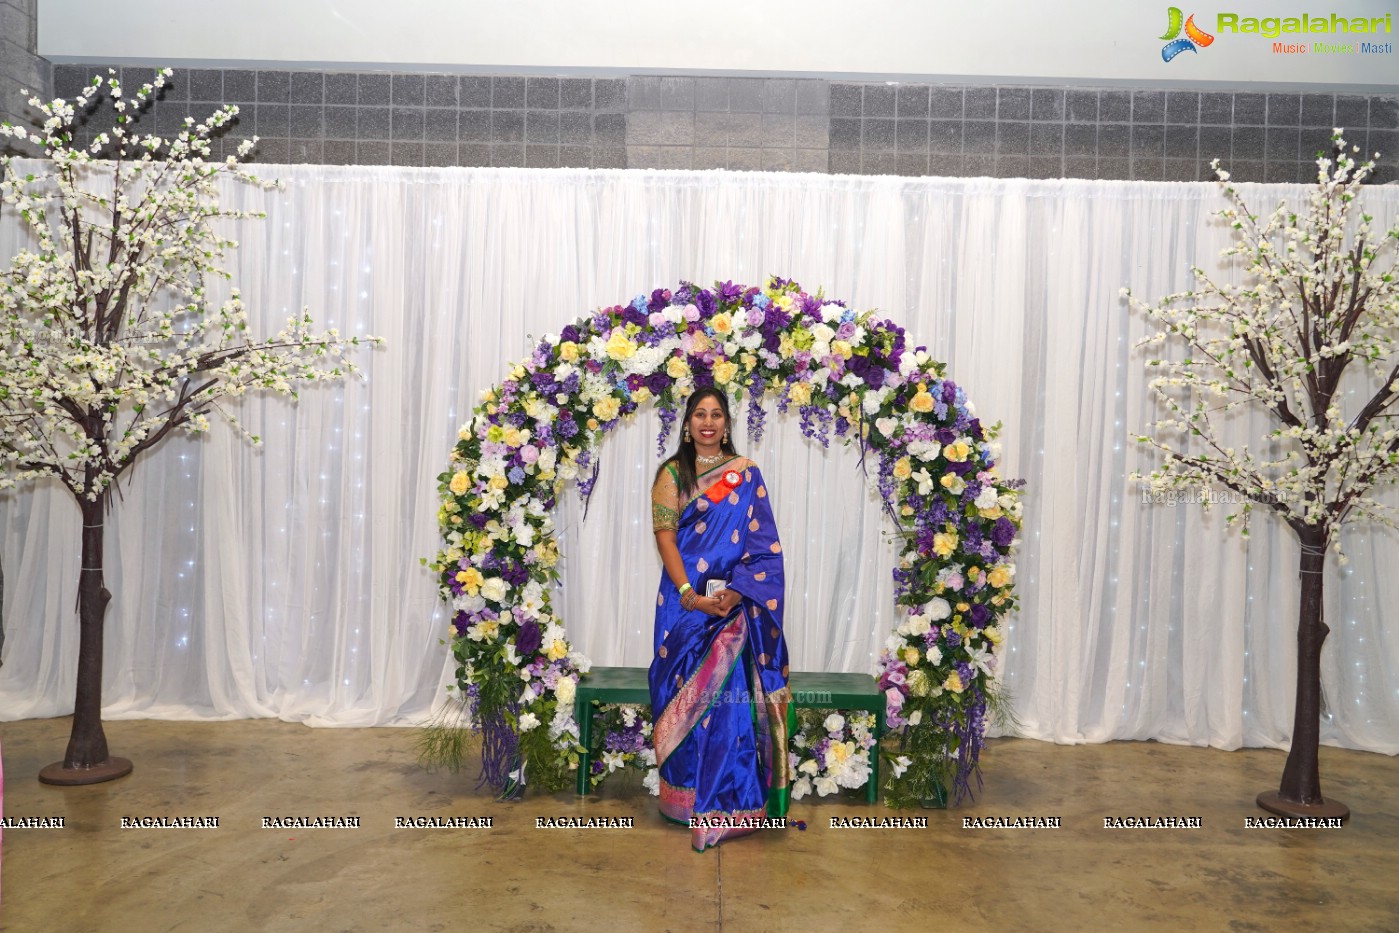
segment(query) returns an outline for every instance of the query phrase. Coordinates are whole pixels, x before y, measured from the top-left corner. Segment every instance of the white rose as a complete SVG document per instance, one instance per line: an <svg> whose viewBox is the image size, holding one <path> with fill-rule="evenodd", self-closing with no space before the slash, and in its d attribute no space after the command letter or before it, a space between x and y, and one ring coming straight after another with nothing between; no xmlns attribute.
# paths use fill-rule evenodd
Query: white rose
<svg viewBox="0 0 1399 933"><path fill-rule="evenodd" d="M925 610L925 615L932 621L940 621L951 616L951 606L946 600L940 597L934 597L928 604Z"/></svg>
<svg viewBox="0 0 1399 933"><path fill-rule="evenodd" d="M891 417L880 418L876 422L876 427L885 437L892 437L899 425L899 420Z"/></svg>
<svg viewBox="0 0 1399 933"><path fill-rule="evenodd" d="M562 678L556 683L555 692L559 703L564 704L571 704L575 698L576 690L576 683L570 678Z"/></svg>
<svg viewBox="0 0 1399 933"><path fill-rule="evenodd" d="M908 717L907 721L909 725L915 726L921 723L922 717L922 711L915 711Z"/></svg>
<svg viewBox="0 0 1399 933"><path fill-rule="evenodd" d="M519 717L518 724L518 728L521 733L527 732L539 726L539 719L532 713L526 712Z"/></svg>
<svg viewBox="0 0 1399 933"><path fill-rule="evenodd" d="M480 589L481 595L486 599L498 603L504 600L508 591L508 584L502 579L498 577L492 577L485 580Z"/></svg>
<svg viewBox="0 0 1399 933"><path fill-rule="evenodd" d="M996 490L990 486L985 486L980 492L975 500L975 504L978 509L989 509L998 506L998 498Z"/></svg>
<svg viewBox="0 0 1399 933"><path fill-rule="evenodd" d="M908 620L900 627L900 631L911 636L922 636L927 634L931 629L931 622L927 617L921 614L910 615Z"/></svg>
<svg viewBox="0 0 1399 933"><path fill-rule="evenodd" d="M942 653L939 647L933 646L926 649L925 653L928 663L932 666L936 666L942 662Z"/></svg>
<svg viewBox="0 0 1399 933"><path fill-rule="evenodd" d="M838 713L831 713L823 723L827 731L833 733L838 732L845 726L845 719Z"/></svg>

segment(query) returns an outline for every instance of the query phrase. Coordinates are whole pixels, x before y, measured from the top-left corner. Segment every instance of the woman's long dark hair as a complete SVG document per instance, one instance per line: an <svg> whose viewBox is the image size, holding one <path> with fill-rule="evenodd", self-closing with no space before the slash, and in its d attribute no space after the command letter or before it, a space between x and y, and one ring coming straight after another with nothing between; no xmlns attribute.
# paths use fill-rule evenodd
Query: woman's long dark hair
<svg viewBox="0 0 1399 933"><path fill-rule="evenodd" d="M727 395L715 387L709 386L696 391L689 396L681 423L680 442L676 453L660 464L656 476L671 463L676 463L678 476L677 484L682 497L686 496L697 485L696 453L693 439L686 436L688 422L699 403L709 397L718 401L725 418L725 435L732 435L732 419ZM737 452L731 441L726 437L721 439L721 452L735 456Z"/></svg>

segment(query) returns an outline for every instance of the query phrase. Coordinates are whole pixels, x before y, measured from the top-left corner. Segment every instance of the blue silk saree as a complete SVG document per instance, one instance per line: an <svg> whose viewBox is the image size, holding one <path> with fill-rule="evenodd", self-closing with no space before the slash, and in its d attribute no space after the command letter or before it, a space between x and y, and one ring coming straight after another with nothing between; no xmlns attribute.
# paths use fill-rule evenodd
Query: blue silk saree
<svg viewBox="0 0 1399 933"><path fill-rule="evenodd" d="M662 471L653 490L653 522L656 530L674 530L690 584L703 596L710 580L720 580L743 597L730 616L722 618L682 607L679 591L663 569L658 593L654 635L655 655L648 674L654 721L653 741L660 773L660 810L665 817L692 826L692 844L697 851L754 830L763 818L785 816L791 779L787 752L788 652L783 633L784 591L783 557L767 491L758 467L740 456L700 475L696 489L680 500L673 464Z"/></svg>

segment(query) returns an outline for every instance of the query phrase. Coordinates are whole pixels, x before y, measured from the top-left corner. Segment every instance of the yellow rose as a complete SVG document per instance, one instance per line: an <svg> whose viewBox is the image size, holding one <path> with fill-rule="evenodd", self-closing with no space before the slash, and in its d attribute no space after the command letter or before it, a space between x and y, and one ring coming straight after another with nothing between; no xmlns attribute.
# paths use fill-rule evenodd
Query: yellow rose
<svg viewBox="0 0 1399 933"><path fill-rule="evenodd" d="M568 647L565 641L559 639L553 641L547 650L546 654L549 660L558 660L567 656L568 652Z"/></svg>
<svg viewBox="0 0 1399 933"><path fill-rule="evenodd" d="M600 428L600 423L597 418L590 417L587 422L587 427L592 431L596 431Z"/></svg>
<svg viewBox="0 0 1399 933"><path fill-rule="evenodd" d="M595 402L592 408L593 413L600 421L609 421L615 419L618 415L620 408L620 403L614 396L609 396Z"/></svg>
<svg viewBox="0 0 1399 933"><path fill-rule="evenodd" d="M957 611L964 613L970 611L970 605L965 602L959 602L956 606Z"/></svg>
<svg viewBox="0 0 1399 933"><path fill-rule="evenodd" d="M712 348L715 345L705 333L697 332L691 336L692 344L692 355L699 355Z"/></svg>
<svg viewBox="0 0 1399 933"><path fill-rule="evenodd" d="M988 509L979 509L978 513L981 517L992 520L1000 518L1003 514L1002 510L998 505Z"/></svg>
<svg viewBox="0 0 1399 933"><path fill-rule="evenodd" d="M577 361L579 357L579 348L577 344L567 340L559 345L559 356L563 361L572 363Z"/></svg>
<svg viewBox="0 0 1399 933"><path fill-rule="evenodd" d="M905 663L910 666L918 665L920 658L920 653L918 648L910 646L904 649L902 653Z"/></svg>
<svg viewBox="0 0 1399 933"><path fill-rule="evenodd" d="M714 380L717 385L727 385L734 377L738 371L738 367L735 363L725 360L714 365L713 370L713 374Z"/></svg>
<svg viewBox="0 0 1399 933"><path fill-rule="evenodd" d="M812 388L810 384L805 382L796 382L790 386L788 394L791 401L799 405L805 405L810 403L812 395Z"/></svg>
<svg viewBox="0 0 1399 933"><path fill-rule="evenodd" d="M928 394L925 383L919 383L917 392L910 401L909 406L913 411L924 413L932 411L934 406L934 400L931 394Z"/></svg>
<svg viewBox="0 0 1399 933"><path fill-rule="evenodd" d="M508 486L508 478L503 474L497 474L491 478L489 485L492 489L499 490L505 490Z"/></svg>
<svg viewBox="0 0 1399 933"><path fill-rule="evenodd" d="M792 357L795 351L795 346L791 337L786 334L782 334L779 339L779 356L784 359L788 359Z"/></svg>
<svg viewBox="0 0 1399 933"><path fill-rule="evenodd" d="M459 572L456 576L456 580L463 585L468 594L474 596L478 592L483 580L483 576L477 568L473 567L469 567Z"/></svg>
<svg viewBox="0 0 1399 933"><path fill-rule="evenodd" d="M462 495L470 488L471 482L469 474L465 471L457 471L451 478L449 486L451 492L455 495Z"/></svg>
<svg viewBox="0 0 1399 933"><path fill-rule="evenodd" d="M757 364L757 357L751 352L746 351L741 354L740 359L745 369L751 371Z"/></svg>
<svg viewBox="0 0 1399 933"><path fill-rule="evenodd" d="M517 448L523 445L524 439L520 430L513 425L504 429L502 437L503 442L508 446Z"/></svg>
<svg viewBox="0 0 1399 933"><path fill-rule="evenodd" d="M955 495L959 495L966 489L966 482L959 476L952 473L947 473L942 476L939 481L941 486Z"/></svg>
<svg viewBox="0 0 1399 933"><path fill-rule="evenodd" d="M710 322L713 329L717 334L728 334L733 332L733 321L731 315L723 313L714 316Z"/></svg>
<svg viewBox="0 0 1399 933"><path fill-rule="evenodd" d="M909 505L904 505L901 509L901 515L906 516L910 516L914 514L913 508Z"/></svg>
<svg viewBox="0 0 1399 933"><path fill-rule="evenodd" d="M961 462L966 460L970 452L970 445L966 442L960 440L943 448L943 454L950 462Z"/></svg>
<svg viewBox="0 0 1399 933"><path fill-rule="evenodd" d="M683 357L675 356L669 359L666 366L667 375L673 379L681 379L690 374L690 368L686 360Z"/></svg>
<svg viewBox="0 0 1399 933"><path fill-rule="evenodd" d="M954 670L948 676L944 682L943 687L947 691L959 694L965 690L965 686L962 681L958 672Z"/></svg>
<svg viewBox="0 0 1399 933"><path fill-rule="evenodd" d="M959 541L958 536L955 532L945 532L935 534L933 546L935 552L938 556L945 557L950 555L955 551Z"/></svg>
<svg viewBox="0 0 1399 933"><path fill-rule="evenodd" d="M913 472L911 463L908 457L903 457L896 462L893 468L893 476L899 480L905 480L910 478Z"/></svg>
<svg viewBox="0 0 1399 933"><path fill-rule="evenodd" d="M847 341L841 340L837 340L831 343L832 353L838 355L847 360L853 356L853 350L851 346Z"/></svg>
<svg viewBox="0 0 1399 933"><path fill-rule="evenodd" d="M1011 581L1012 577L1008 570L1003 566L997 566L991 570L988 576L988 582L991 586L999 588L1007 586Z"/></svg>
<svg viewBox="0 0 1399 933"><path fill-rule="evenodd" d="M621 330L615 330L607 340L605 346L606 353L611 359L619 361L632 357L636 352L636 346Z"/></svg>
<svg viewBox="0 0 1399 933"><path fill-rule="evenodd" d="M637 388L631 395L632 400L638 404L644 403L652 398L651 390L647 386L643 385Z"/></svg>
<svg viewBox="0 0 1399 933"><path fill-rule="evenodd" d="M997 626L992 626L983 630L984 637L994 645L998 646L1002 643L1003 637Z"/></svg>

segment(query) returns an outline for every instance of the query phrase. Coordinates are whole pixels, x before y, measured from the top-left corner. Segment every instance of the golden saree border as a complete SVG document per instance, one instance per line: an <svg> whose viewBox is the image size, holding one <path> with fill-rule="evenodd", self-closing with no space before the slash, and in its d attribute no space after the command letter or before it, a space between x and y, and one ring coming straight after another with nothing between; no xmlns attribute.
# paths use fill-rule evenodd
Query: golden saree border
<svg viewBox="0 0 1399 933"><path fill-rule="evenodd" d="M766 723L759 723L759 740L767 751L770 763L769 776L769 789L789 787L794 778L787 750L789 746L788 709L792 699L789 687L785 686L779 690L760 696L766 715ZM755 668L755 678L758 682L757 691L762 693L761 680Z"/></svg>
<svg viewBox="0 0 1399 933"><path fill-rule="evenodd" d="M672 785L661 776L660 781L658 807L663 816L685 824L693 815L696 793L696 789Z"/></svg>
<svg viewBox="0 0 1399 933"><path fill-rule="evenodd" d="M725 462L714 467L697 476L696 486L689 498L685 502L685 507L699 499L707 496L708 491L715 483L721 481L719 477L710 478L712 474L721 474L728 469L730 464L737 460L743 460L747 463L742 469L746 472L752 465L752 461L741 455L736 455Z"/></svg>
<svg viewBox="0 0 1399 933"><path fill-rule="evenodd" d="M684 683L654 722L653 739L658 769L697 725L719 692L741 655L747 639L745 613L737 611L730 622L716 635L694 674Z"/></svg>
<svg viewBox="0 0 1399 933"><path fill-rule="evenodd" d="M726 825L715 826L696 825L692 830L692 847L698 851L717 845L725 840L758 832L767 817L767 812L765 808L749 810L729 811L711 811L701 814L694 814L694 818L712 823L719 822L735 824L751 823L756 825Z"/></svg>

